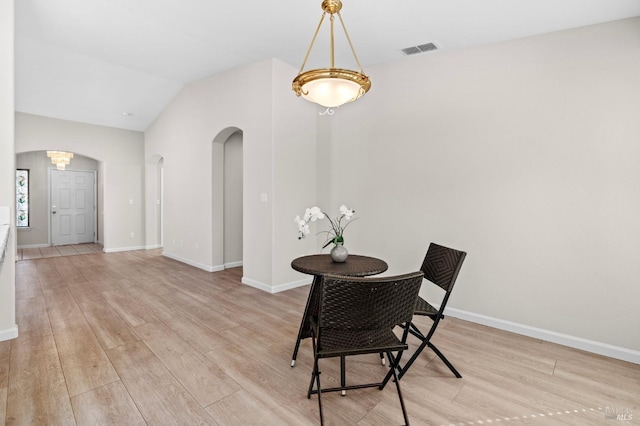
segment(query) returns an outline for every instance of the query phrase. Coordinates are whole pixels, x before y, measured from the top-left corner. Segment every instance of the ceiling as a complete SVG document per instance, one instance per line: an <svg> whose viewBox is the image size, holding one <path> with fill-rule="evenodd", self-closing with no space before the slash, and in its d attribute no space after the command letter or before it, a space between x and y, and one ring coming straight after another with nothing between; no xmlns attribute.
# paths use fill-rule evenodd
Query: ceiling
<svg viewBox="0 0 640 426"><path fill-rule="evenodd" d="M320 0L282 0L275 2L262 0L226 1L201 0L15 0L16 111L126 129L144 131L185 84L241 65L275 57L299 69L322 12ZM386 0L343 0L342 16L364 70L378 63L408 60L401 52L403 48L433 42L443 51L458 49L631 17L640 16L640 0L405 0L394 2ZM328 66L328 26L326 22L305 69ZM346 68L357 67L348 47L336 32L336 66Z"/></svg>

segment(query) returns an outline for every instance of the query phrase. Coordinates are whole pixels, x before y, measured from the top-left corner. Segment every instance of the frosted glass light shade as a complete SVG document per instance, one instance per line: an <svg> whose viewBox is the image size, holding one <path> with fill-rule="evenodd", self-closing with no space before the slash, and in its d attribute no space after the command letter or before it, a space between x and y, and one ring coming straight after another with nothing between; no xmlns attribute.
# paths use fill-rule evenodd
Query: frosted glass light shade
<svg viewBox="0 0 640 426"><path fill-rule="evenodd" d="M307 100L329 108L337 107L349 102L354 101L361 97L370 89L371 85L369 78L365 75L354 71L332 68L311 70L300 74L294 79L292 86L297 95L302 97Z"/></svg>
<svg viewBox="0 0 640 426"><path fill-rule="evenodd" d="M326 107L337 107L349 102L353 101L360 96L361 89L359 85L350 81L328 78L324 78L309 82L302 87L302 97L310 101Z"/></svg>

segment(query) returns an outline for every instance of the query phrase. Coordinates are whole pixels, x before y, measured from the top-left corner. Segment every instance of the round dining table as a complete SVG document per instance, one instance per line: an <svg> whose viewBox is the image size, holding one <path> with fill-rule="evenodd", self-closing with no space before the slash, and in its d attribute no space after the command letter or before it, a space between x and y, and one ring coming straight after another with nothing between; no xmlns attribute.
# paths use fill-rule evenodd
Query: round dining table
<svg viewBox="0 0 640 426"><path fill-rule="evenodd" d="M329 254L318 254L304 256L294 259L290 266L295 270L302 273L313 275L313 279L309 293L304 313L300 325L297 339L292 357L291 367L294 367L301 339L311 337L311 318L318 316L322 284L322 276L329 274L356 277L364 277L379 274L384 272L389 268L385 261L373 257L350 254L345 262L339 263L333 262Z"/></svg>

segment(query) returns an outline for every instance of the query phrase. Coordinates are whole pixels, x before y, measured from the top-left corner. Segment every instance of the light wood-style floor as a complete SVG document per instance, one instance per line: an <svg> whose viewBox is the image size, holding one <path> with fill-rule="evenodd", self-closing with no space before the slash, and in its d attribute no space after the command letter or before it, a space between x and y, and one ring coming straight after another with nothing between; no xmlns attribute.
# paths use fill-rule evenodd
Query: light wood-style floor
<svg viewBox="0 0 640 426"><path fill-rule="evenodd" d="M183 424L242 425L319 425L317 398L306 399L312 364L310 340L303 341L295 368L290 368L290 358L309 287L271 295L241 284L241 268L210 274L161 256L158 250L115 253L97 253L17 261L16 286L18 338L0 343L0 422L10 425ZM433 340L463 374L457 380L431 352L424 352L401 382L412 425L483 425L494 424L569 425L640 424L640 366L552 344L447 317ZM402 415L392 382L385 390L370 389L323 395L327 425L401 425ZM374 381L387 372L377 356L370 355L347 361L347 382ZM339 380L339 367L332 359L321 362L323 385L333 385ZM618 414L631 415L631 420L612 420Z"/></svg>
<svg viewBox="0 0 640 426"><path fill-rule="evenodd" d="M52 257L68 256L73 255L93 253L102 252L102 246L98 244L88 243L84 244L80 244L34 248L25 248L17 250L17 260L25 260Z"/></svg>

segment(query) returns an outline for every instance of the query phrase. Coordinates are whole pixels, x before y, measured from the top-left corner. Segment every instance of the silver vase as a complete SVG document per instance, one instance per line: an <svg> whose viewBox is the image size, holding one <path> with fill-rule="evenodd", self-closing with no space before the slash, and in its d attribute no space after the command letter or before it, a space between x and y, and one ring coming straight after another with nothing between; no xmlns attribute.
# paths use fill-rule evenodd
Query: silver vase
<svg viewBox="0 0 640 426"><path fill-rule="evenodd" d="M330 254L331 258L333 262L338 263L342 263L346 261L348 256L348 252L347 250L342 243L338 243L331 249Z"/></svg>

